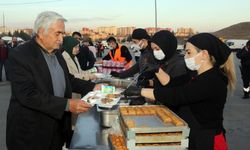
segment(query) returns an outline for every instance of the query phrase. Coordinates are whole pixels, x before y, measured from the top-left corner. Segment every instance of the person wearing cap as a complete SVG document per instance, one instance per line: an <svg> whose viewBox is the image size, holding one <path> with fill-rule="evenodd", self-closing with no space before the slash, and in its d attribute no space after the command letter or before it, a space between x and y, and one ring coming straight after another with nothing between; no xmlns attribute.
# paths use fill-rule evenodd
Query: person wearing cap
<svg viewBox="0 0 250 150"><path fill-rule="evenodd" d="M139 29L135 29L132 34L133 47L137 47L137 50L139 50L141 54L139 60L130 68L129 69L119 73L117 72L112 71L111 74L112 76L120 78L125 78L134 76L137 73L141 72L143 70L141 70L144 65L150 62L150 63L154 63L155 61L155 59L152 52L150 44L150 37L145 29L137 28ZM153 77L152 73L143 73L139 79L147 80L152 78Z"/></svg>
<svg viewBox="0 0 250 150"><path fill-rule="evenodd" d="M249 98L250 88L250 39L242 49L238 50L236 55L241 61L241 65L240 67L242 80L243 82L243 88L244 96L241 98L245 99Z"/></svg>
<svg viewBox="0 0 250 150"><path fill-rule="evenodd" d="M2 70L4 66L5 70L5 74L7 77L6 66L6 62L8 58L8 49L3 39L0 39L0 83L2 80Z"/></svg>
<svg viewBox="0 0 250 150"><path fill-rule="evenodd" d="M81 69L85 71L90 69L93 68L96 60L93 53L90 51L88 47L89 43L89 38L87 37L82 37L80 33L78 32L73 32L72 37L76 38L80 43L79 49L79 53L76 55L79 61L79 62Z"/></svg>
<svg viewBox="0 0 250 150"><path fill-rule="evenodd" d="M232 91L235 87L235 73L234 69L233 56L231 53L231 49L224 43L216 37L208 33L200 33L189 38L186 44L185 64L191 70L197 71L197 75L188 83L184 85L170 88L148 89L138 89L138 91L133 93L133 94L137 93L141 95L152 99L156 99L166 105L170 104L172 105L179 106L184 105L189 107L190 112L188 117L183 118L188 124L190 128L189 141L189 150L227 150L227 144L225 138L225 131L223 127L223 113L224 107L227 97L228 90Z"/></svg>
<svg viewBox="0 0 250 150"><path fill-rule="evenodd" d="M103 60L111 60L115 62L118 62L125 63L125 69L127 69L131 67L132 65L132 57L127 47L123 45L119 45L114 37L109 37L107 40L108 45L110 49L110 50L106 56L104 56Z"/></svg>

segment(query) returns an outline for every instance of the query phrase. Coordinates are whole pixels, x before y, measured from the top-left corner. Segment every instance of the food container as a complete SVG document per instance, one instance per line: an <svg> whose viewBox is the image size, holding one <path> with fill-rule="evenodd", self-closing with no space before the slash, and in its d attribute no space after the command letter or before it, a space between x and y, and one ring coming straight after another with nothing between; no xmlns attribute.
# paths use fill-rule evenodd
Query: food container
<svg viewBox="0 0 250 150"><path fill-rule="evenodd" d="M100 113L100 123L101 123L100 125L104 127L112 127L113 124L114 126L114 123L118 121L118 110L116 109L112 110L114 109L109 109L105 110L102 110Z"/></svg>
<svg viewBox="0 0 250 150"><path fill-rule="evenodd" d="M96 135L97 140L95 141L98 141L98 144L103 145L108 145L109 144L108 141L108 136L110 132L110 129L112 128L103 128L99 131L101 132L97 132Z"/></svg>
<svg viewBox="0 0 250 150"><path fill-rule="evenodd" d="M188 138L190 130L187 123L174 113L166 107L161 105L151 105L146 106L124 106L120 107L120 123L124 138L126 139L125 143L128 149L139 150L163 150L167 149L172 150L186 150L188 146Z"/></svg>
<svg viewBox="0 0 250 150"><path fill-rule="evenodd" d="M132 81L132 79L131 78L123 79L113 78L110 82L109 84L115 86L116 87L127 88L127 87Z"/></svg>

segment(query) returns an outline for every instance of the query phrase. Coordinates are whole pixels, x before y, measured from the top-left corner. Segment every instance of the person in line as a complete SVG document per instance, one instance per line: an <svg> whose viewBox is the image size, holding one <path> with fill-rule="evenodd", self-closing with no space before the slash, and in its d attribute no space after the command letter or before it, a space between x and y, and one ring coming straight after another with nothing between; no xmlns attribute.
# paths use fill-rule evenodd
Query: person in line
<svg viewBox="0 0 250 150"><path fill-rule="evenodd" d="M7 78L6 63L6 62L8 58L8 49L3 39L0 39L0 81L2 81L2 73L3 67L4 67L6 78Z"/></svg>
<svg viewBox="0 0 250 150"><path fill-rule="evenodd" d="M70 74L74 75L75 78L77 78L85 80L92 80L96 79L96 76L86 71L81 70L80 65L76 56L79 52L79 46L80 42L76 39L70 36L67 36L63 38L63 42L62 49L63 50L62 55L64 59L66 62ZM73 114L72 115L72 128L73 130L76 123L77 117L79 115ZM72 96L72 98L81 98L81 94L75 93L73 91Z"/></svg>
<svg viewBox="0 0 250 150"><path fill-rule="evenodd" d="M61 54L58 50L63 41L63 36L65 32L65 19L58 13L50 11L46 11L39 14L36 19L33 27L34 37L29 41L15 48L9 57L9 59L11 66L11 93L12 93L7 114L7 118L6 141L8 150L61 150L65 142L68 148L72 137L71 120L71 113L80 113L88 111L91 107L89 104L79 99L72 99L72 91L85 95L90 91L100 89L100 86L90 82L78 79L69 73L66 63Z"/></svg>
<svg viewBox="0 0 250 150"><path fill-rule="evenodd" d="M8 55L10 55L10 54L14 48L18 46L20 43L18 41L16 36L12 36L12 40L8 42L10 43L7 44L8 51ZM11 67L9 63L8 58L5 63L6 78L9 82L10 81L10 77L11 73L9 68Z"/></svg>
<svg viewBox="0 0 250 150"><path fill-rule="evenodd" d="M236 55L241 61L240 72L241 70L241 75L243 83L243 88L244 96L241 98L245 99L249 98L250 88L250 39L243 48L237 51Z"/></svg>
<svg viewBox="0 0 250 150"><path fill-rule="evenodd" d="M78 32L73 32L72 37L76 38L80 43L80 49L78 54L76 55L79 61L79 63L81 67L81 69L85 71L90 69L93 68L96 60L93 53L90 51L88 47L85 43L85 42L89 43L88 42L87 40L86 42L86 38L82 38L81 34Z"/></svg>
<svg viewBox="0 0 250 150"><path fill-rule="evenodd" d="M92 38L89 38L89 42L88 46L89 50L93 53L95 60L97 57L97 50L91 39Z"/></svg>
<svg viewBox="0 0 250 150"><path fill-rule="evenodd" d="M122 46L118 44L115 38L113 37L109 37L107 40L108 45L110 49L110 50L106 56L104 56L103 60L111 60L115 62L118 62L126 64L124 65L125 69L127 69L131 67L133 62L132 61L132 57L127 47L123 45Z"/></svg>
<svg viewBox="0 0 250 150"><path fill-rule="evenodd" d="M79 46L80 42L74 38L70 36L65 36L63 40L62 50L63 50L62 56L63 56L67 64L67 66L69 70L69 72L77 78L85 80L92 80L96 79L96 77L95 75L81 69L79 62L76 56L79 52Z"/></svg>
<svg viewBox="0 0 250 150"><path fill-rule="evenodd" d="M97 56L98 58L102 58L102 57L104 50L104 45L100 42L102 41L98 41L97 44Z"/></svg>
<svg viewBox="0 0 250 150"><path fill-rule="evenodd" d="M227 144L225 138L225 131L223 125L223 112L227 97L228 90L233 90L235 87L235 73L234 69L233 56L231 53L231 49L224 43L216 37L208 33L200 33L189 38L186 44L185 64L191 70L197 70L197 75L188 83L181 86L170 88L148 89L133 89L133 93L131 90L124 91L125 95L141 95L161 102L166 105L170 104L178 106L183 105L188 106L191 112L189 118L183 118L188 124L190 128L189 143L189 150L227 150Z"/></svg>
<svg viewBox="0 0 250 150"><path fill-rule="evenodd" d="M18 46L18 42L17 37L13 36L11 41L9 41L11 42L7 44L9 45L7 45L9 49L12 49Z"/></svg>

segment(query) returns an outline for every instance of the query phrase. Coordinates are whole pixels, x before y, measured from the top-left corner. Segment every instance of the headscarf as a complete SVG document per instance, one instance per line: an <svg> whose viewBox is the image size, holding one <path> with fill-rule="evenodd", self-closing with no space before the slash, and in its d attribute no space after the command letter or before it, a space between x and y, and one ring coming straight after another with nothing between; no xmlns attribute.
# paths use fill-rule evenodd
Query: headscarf
<svg viewBox="0 0 250 150"><path fill-rule="evenodd" d="M220 66L224 64L227 60L228 58L231 53L231 49L224 43L219 39L213 35L208 33L201 33L196 35L195 35L190 38L189 38L187 42L189 42L198 48L202 50L207 50L209 54L210 55L214 57L216 61L215 66L219 67Z"/></svg>
<svg viewBox="0 0 250 150"><path fill-rule="evenodd" d="M176 53L177 45L177 40L175 36L170 32L165 30L161 30L163 31L160 31L154 34L154 35L151 40L151 42L155 43L156 44L161 48L165 55L165 57L163 61L167 61Z"/></svg>
<svg viewBox="0 0 250 150"><path fill-rule="evenodd" d="M66 51L70 56L74 61L74 59L75 55L72 54L73 48L79 44L80 42L76 39L70 36L67 36L63 38L63 42L62 49Z"/></svg>

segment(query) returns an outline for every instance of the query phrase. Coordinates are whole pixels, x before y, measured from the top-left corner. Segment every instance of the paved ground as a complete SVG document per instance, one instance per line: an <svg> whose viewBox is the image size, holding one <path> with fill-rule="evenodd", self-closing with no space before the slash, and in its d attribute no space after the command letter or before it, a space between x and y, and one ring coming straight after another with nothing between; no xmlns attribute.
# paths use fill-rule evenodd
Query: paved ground
<svg viewBox="0 0 250 150"><path fill-rule="evenodd" d="M250 99L245 100L241 99L242 93L242 83L239 72L238 67L238 62L236 59L235 65L236 63L238 81L237 82L237 87L235 91L230 96L229 94L230 97L227 102L225 108L224 118L225 118L224 124L227 131L227 139L229 146L229 150L249 150L250 146L250 123L249 119L250 115ZM10 84L7 82L0 82L0 150L6 150L5 141L6 119L6 113L9 102L10 93Z"/></svg>

